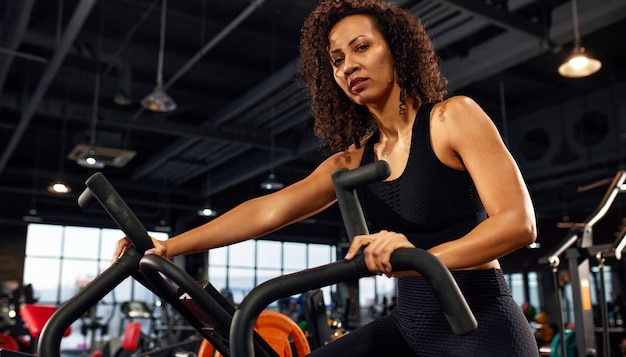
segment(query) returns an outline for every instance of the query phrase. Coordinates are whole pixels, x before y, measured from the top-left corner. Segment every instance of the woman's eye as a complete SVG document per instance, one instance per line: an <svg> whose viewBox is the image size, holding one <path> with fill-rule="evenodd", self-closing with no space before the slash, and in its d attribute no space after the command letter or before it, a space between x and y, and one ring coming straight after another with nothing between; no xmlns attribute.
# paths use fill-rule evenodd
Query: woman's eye
<svg viewBox="0 0 626 357"><path fill-rule="evenodd" d="M338 57L338 58L331 59L331 61L332 65L336 67L340 65L343 61L343 58Z"/></svg>
<svg viewBox="0 0 626 357"><path fill-rule="evenodd" d="M358 52L362 52L366 50L369 46L366 44L361 44L356 47L356 51Z"/></svg>

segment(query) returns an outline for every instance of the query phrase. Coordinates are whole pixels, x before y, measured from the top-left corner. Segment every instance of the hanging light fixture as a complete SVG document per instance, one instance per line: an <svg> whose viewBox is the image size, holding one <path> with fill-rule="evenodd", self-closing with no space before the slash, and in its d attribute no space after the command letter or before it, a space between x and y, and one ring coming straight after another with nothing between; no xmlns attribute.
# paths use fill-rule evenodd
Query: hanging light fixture
<svg viewBox="0 0 626 357"><path fill-rule="evenodd" d="M156 112L169 112L175 110L177 106L173 99L166 93L163 84L162 76L163 68L164 45L165 37L166 11L167 5L167 0L162 0L161 22L160 39L160 47L159 51L156 86L152 92L142 99L141 103L144 108Z"/></svg>
<svg viewBox="0 0 626 357"><path fill-rule="evenodd" d="M577 0L572 0L572 9L574 33L574 51L558 69L559 74L565 77L572 78L579 78L589 76L600 70L602 63L596 59L588 56L585 52L585 48L581 46L581 37L579 27L577 4Z"/></svg>
<svg viewBox="0 0 626 357"><path fill-rule="evenodd" d="M215 217L219 214L218 213L216 209L212 208L211 199L211 173L207 173L206 189L204 190L207 194L207 195L204 206L197 211L197 215L203 217Z"/></svg>
<svg viewBox="0 0 626 357"><path fill-rule="evenodd" d="M270 115L271 115L271 134L270 138L271 160L271 167L270 172L268 176L260 185L261 188L272 191L279 190L283 188L284 184L278 180L274 172L275 160L275 108L272 104ZM274 72L275 68L275 49L276 45L275 36L275 18L272 18L271 29L272 35L271 39L270 54L270 72Z"/></svg>
<svg viewBox="0 0 626 357"><path fill-rule="evenodd" d="M275 144L274 123L274 108L272 105L271 112L271 133L270 138L271 160L271 167L270 172L268 176L260 185L260 187L266 190L279 190L283 188L284 184L278 180L274 172L275 152L275 147L274 149Z"/></svg>
<svg viewBox="0 0 626 357"><path fill-rule="evenodd" d="M91 147L85 155L76 159L76 163L81 166L93 169L101 169L107 165L97 157L96 146L96 127L98 118L101 82L100 65L100 61L102 46L102 21L100 25L96 66L94 86L94 93L92 113L91 131L90 138L90 145Z"/></svg>
<svg viewBox="0 0 626 357"><path fill-rule="evenodd" d="M66 134L66 120L64 117L63 121L61 141L62 141L61 145L59 165L59 171L58 180L50 184L47 188L49 192L57 194L66 194L71 192L71 188L62 180L64 168L64 157Z"/></svg>
<svg viewBox="0 0 626 357"><path fill-rule="evenodd" d="M260 184L261 188L268 190L278 190L283 188L284 184L283 183L278 181L274 172L270 172L270 173L266 179Z"/></svg>

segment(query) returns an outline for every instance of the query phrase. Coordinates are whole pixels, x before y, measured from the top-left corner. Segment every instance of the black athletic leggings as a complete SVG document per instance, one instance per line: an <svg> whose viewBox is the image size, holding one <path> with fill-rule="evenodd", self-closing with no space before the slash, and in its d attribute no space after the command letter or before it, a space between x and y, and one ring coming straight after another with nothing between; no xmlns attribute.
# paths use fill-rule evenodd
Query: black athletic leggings
<svg viewBox="0 0 626 357"><path fill-rule="evenodd" d="M469 271L454 271L453 275L465 297L478 322L477 330L465 336L454 335L429 285L423 278L409 277L400 279L398 293L398 305L389 315L374 321L314 351L310 356L319 357L363 357L367 356L422 357L535 357L539 355L536 341L531 329L520 308L511 296L508 286L500 269Z"/></svg>
<svg viewBox="0 0 626 357"><path fill-rule="evenodd" d="M387 315L369 323L350 333L314 351L308 356L313 357L328 357L333 356L350 357L377 356L384 357L388 356L399 357L410 357L417 356L407 344L391 315Z"/></svg>

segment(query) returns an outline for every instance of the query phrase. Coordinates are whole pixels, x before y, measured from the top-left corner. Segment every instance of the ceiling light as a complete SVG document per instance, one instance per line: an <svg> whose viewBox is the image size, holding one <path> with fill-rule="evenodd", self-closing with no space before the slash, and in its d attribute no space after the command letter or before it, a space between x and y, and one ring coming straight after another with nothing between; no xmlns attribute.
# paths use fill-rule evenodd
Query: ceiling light
<svg viewBox="0 0 626 357"><path fill-rule="evenodd" d="M578 13L577 8L577 0L572 0L572 9L574 33L574 51L558 69L559 74L565 77L572 78L578 78L590 76L600 70L602 65L600 61L590 57L585 53L585 49L581 45L581 37L579 29Z"/></svg>
<svg viewBox="0 0 626 357"><path fill-rule="evenodd" d="M116 93L113 99L114 103L121 106L125 106L131 104L131 100L129 96L121 90L116 90Z"/></svg>
<svg viewBox="0 0 626 357"><path fill-rule="evenodd" d="M71 192L71 188L65 183L61 181L57 181L48 186L47 190L52 193L59 194L66 194L70 192Z"/></svg>
<svg viewBox="0 0 626 357"><path fill-rule="evenodd" d="M538 242L534 242L527 245L528 250L529 249L537 249L541 247L541 244Z"/></svg>
<svg viewBox="0 0 626 357"><path fill-rule="evenodd" d="M84 167L95 169L100 169L105 167L106 166L104 162L98 159L97 155L95 150L91 149L84 157L81 157L76 160L77 164Z"/></svg>
<svg viewBox="0 0 626 357"><path fill-rule="evenodd" d="M157 82L155 89L142 100L141 103L143 107L149 110L157 112L169 112L175 110L177 106L173 100L165 91L162 81L164 46L165 34L166 14L167 4L166 0L162 0L161 22L160 41L160 46L158 58L157 78L156 82Z"/></svg>
<svg viewBox="0 0 626 357"><path fill-rule="evenodd" d="M572 78L579 78L589 76L599 71L602 65L600 61L586 55L583 47L575 48L573 53L568 58L558 69L559 74L565 77Z"/></svg>
<svg viewBox="0 0 626 357"><path fill-rule="evenodd" d="M204 208L197 211L197 213L199 216L208 217L212 217L217 216L217 211L211 208L207 208L209 207L205 208Z"/></svg>
<svg viewBox="0 0 626 357"><path fill-rule="evenodd" d="M278 181L275 174L274 173L270 173L267 178L266 180L261 183L260 187L267 190L278 190L283 188L284 184Z"/></svg>
<svg viewBox="0 0 626 357"><path fill-rule="evenodd" d="M48 191L55 194L65 194L70 193L71 189L63 180L64 163L65 159L63 155L65 151L66 125L66 121L64 117L62 129L62 134L61 141L62 141L59 159L59 174L56 181L49 185L47 188Z"/></svg>
<svg viewBox="0 0 626 357"><path fill-rule="evenodd" d="M39 215L38 217L38 212L35 208L31 208L27 211L27 214L23 216L22 220L26 222L30 222L37 223L42 222L42 219Z"/></svg>
<svg viewBox="0 0 626 357"><path fill-rule="evenodd" d="M152 92L142 99L141 103L143 107L149 110L156 112L169 112L175 110L177 106L171 97L166 93L161 84L158 84Z"/></svg>
<svg viewBox="0 0 626 357"><path fill-rule="evenodd" d="M120 61L116 66L117 70L117 77L115 93L113 100L117 105L123 106L130 105L132 102L131 96L132 76L132 70L130 64L124 61Z"/></svg>

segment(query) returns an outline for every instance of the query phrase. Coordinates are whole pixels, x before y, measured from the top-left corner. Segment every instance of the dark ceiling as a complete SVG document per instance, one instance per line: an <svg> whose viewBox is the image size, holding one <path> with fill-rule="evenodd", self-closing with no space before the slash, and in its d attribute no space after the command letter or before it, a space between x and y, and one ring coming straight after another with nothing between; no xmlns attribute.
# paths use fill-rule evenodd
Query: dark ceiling
<svg viewBox="0 0 626 357"><path fill-rule="evenodd" d="M167 3L163 79L166 89L179 106L171 113L155 113L142 109L139 101L155 87L158 60L161 8L160 0L4 0L0 4L0 224L9 225L33 222L111 226L111 221L100 211L82 212L75 203L87 177L97 171L105 174L150 230L171 227L174 233L204 222L195 212L208 203L222 211L248 198L268 193L259 187L273 167L279 179L287 185L305 176L324 158L312 133L312 124L305 93L292 81L298 64L298 36L304 19L317 0L175 0ZM557 67L572 50L574 34L571 2L564 0L401 0L398 4L419 15L427 26L441 55L452 94L466 94L476 99L493 118L523 171L535 202L543 251L520 251L512 256L511 270L534 261L567 233L554 227L566 216L581 221L598 205L609 185L605 181L624 168L626 143L626 3L622 0L578 0L580 31L584 47L604 63L601 71L587 78L569 79L558 76ZM335 206L326 213L272 235L273 239L332 243L344 234ZM599 226L596 242L612 242L624 215L624 199L619 197ZM98 170L76 164L77 149L96 146L110 163ZM59 177L69 182L74 190L63 197L46 191L46 186ZM119 105L112 100L120 91L128 93L131 104ZM31 208L36 208L36 218L28 216Z"/></svg>

